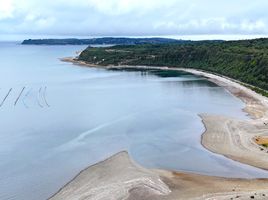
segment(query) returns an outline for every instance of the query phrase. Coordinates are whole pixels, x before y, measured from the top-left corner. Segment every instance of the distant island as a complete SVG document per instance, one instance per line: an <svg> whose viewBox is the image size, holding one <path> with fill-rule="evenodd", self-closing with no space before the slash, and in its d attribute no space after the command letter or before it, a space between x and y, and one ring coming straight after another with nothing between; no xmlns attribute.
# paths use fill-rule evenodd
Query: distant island
<svg viewBox="0 0 268 200"><path fill-rule="evenodd" d="M102 48L97 48L89 47L82 52L76 60L81 61L91 64L103 66L112 65L116 66L123 65L136 66L140 65L147 66L161 66L186 68L190 68L202 70L235 79L249 85L247 86L259 93L268 96L267 89L268 91L268 39L256 39L252 40L228 41L205 41L165 44L149 44L127 45L120 45Z"/></svg>
<svg viewBox="0 0 268 200"><path fill-rule="evenodd" d="M165 38L126 38L122 37L118 38L112 37L104 37L102 38L82 39L71 38L67 39L28 39L23 41L21 45L127 45L148 44L178 44L191 43L191 41L189 40L180 40Z"/></svg>

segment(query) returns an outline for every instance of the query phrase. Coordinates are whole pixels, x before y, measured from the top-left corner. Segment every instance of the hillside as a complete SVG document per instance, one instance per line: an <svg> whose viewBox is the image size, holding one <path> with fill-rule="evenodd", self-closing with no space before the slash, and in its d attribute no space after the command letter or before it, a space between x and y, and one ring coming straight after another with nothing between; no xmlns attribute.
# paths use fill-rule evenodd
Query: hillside
<svg viewBox="0 0 268 200"><path fill-rule="evenodd" d="M268 90L268 39L256 39L254 40L228 41L211 42L205 41L177 44L159 44L121 45L104 48L95 48L89 47L81 53L78 59L90 63L102 65L120 65L124 64L131 65L142 65L163 66L193 68L203 70L233 78L259 88L253 88L264 94L266 93L260 89Z"/></svg>
<svg viewBox="0 0 268 200"><path fill-rule="evenodd" d="M109 45L126 45L147 44L159 44L184 43L188 43L192 41L183 40L179 40L164 38L121 38L105 37L103 38L82 39L69 38L71 39L31 39L25 40L21 43L24 45L104 45L102 44Z"/></svg>

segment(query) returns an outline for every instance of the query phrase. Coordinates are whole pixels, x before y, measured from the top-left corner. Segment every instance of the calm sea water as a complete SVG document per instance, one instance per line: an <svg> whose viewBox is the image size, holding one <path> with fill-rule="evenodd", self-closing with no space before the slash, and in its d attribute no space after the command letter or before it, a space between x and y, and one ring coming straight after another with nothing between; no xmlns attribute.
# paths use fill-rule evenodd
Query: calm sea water
<svg viewBox="0 0 268 200"><path fill-rule="evenodd" d="M208 81L202 77L182 72L163 72L154 70L145 72L110 71L76 66L68 63L61 62L58 58L75 55L75 52L86 48L86 46L23 46L13 43L0 43L0 148L0 200L44 200L56 191L82 169L122 150L128 150L134 160L146 167L186 171L212 175L232 177L268 177L267 172L232 161L222 156L211 153L203 148L200 144L200 137L204 128L198 113L220 114L242 118L246 118L246 114L242 112L243 104L240 100L234 97L224 89Z"/></svg>

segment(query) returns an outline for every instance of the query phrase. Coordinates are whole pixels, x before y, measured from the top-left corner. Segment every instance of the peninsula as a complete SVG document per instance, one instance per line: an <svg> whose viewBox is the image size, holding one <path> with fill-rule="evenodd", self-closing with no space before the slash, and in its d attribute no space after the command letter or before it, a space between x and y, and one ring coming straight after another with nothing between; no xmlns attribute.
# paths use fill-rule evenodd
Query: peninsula
<svg viewBox="0 0 268 200"><path fill-rule="evenodd" d="M253 40L229 41L214 42L216 41L197 41L192 43L174 44L160 44L120 45L103 48L97 48L89 47L82 52L77 59L91 64L103 66L111 65L118 66L122 65L139 66L164 66L176 68L186 68L203 70L212 73L231 78L253 86L252 89L267 96L268 84L268 39L255 39Z"/></svg>
<svg viewBox="0 0 268 200"><path fill-rule="evenodd" d="M28 39L23 41L21 45L128 45L147 44L177 44L188 43L192 43L192 41L186 40L180 40L165 38L135 38L115 37L105 37L101 38L81 39L74 38L60 39Z"/></svg>

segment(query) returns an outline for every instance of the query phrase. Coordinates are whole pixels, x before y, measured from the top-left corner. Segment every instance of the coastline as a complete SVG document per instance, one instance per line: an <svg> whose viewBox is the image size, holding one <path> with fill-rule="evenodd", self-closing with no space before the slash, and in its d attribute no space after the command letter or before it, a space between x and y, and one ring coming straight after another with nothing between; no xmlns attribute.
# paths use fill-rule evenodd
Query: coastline
<svg viewBox="0 0 268 200"><path fill-rule="evenodd" d="M206 130L201 137L201 144L211 152L223 155L233 160L263 169L268 170L268 148L263 148L256 144L253 138L264 135L268 135L268 125L264 124L268 122L268 98L261 95L242 85L240 82L224 77L193 69L183 68L158 67L154 66L130 66L126 65L116 66L111 65L105 66L94 65L69 57L61 59L61 61L68 62L81 66L102 68L107 69L148 69L171 70L185 71L193 74L205 77L219 86L223 87L233 95L242 100L245 104L244 112L246 112L252 118L248 120L243 120L233 119L229 117L205 114L199 114L206 129ZM220 121L225 123L216 123Z"/></svg>
<svg viewBox="0 0 268 200"><path fill-rule="evenodd" d="M261 95L242 85L240 82L224 77L193 69L149 66L130 66L126 65L116 66L111 65L105 66L94 65L69 57L61 59L61 61L68 62L81 66L102 68L109 69L148 69L171 70L185 71L196 75L203 76L218 85L225 88L233 95L242 100L245 104L244 112L246 112L252 118L248 120L239 120L226 117L222 119L223 116L217 116L206 114L199 114L206 129L206 130L201 137L201 144L207 149L214 153L220 154L239 162L257 167L268 170L268 149L261 147L255 143L253 138L259 136L268 135L268 125L264 124L268 122L268 98ZM224 123L215 123L223 119ZM229 131L229 129L236 130L234 131Z"/></svg>
<svg viewBox="0 0 268 200"><path fill-rule="evenodd" d="M207 149L215 153L223 155L233 160L263 169L268 170L268 149L257 144L254 140L255 137L268 135L268 125L266 124L268 121L268 98L262 96L242 85L238 82L234 82L233 80L204 72L201 72L197 70L185 69L183 70L195 74L204 76L213 82L227 89L230 93L239 98L244 102L246 106L243 110L252 118L248 120L239 120L228 117L205 114L200 115L206 130L202 135L201 140L202 145Z"/></svg>
<svg viewBox="0 0 268 200"><path fill-rule="evenodd" d="M64 199L69 200L80 199L107 199L108 195L112 199L125 199L129 200L140 199L148 200L155 199L232 199L249 199L253 197L256 199L267 199L268 193L268 179L231 179L199 175L188 173L181 173L162 170L149 170L136 165L128 156L127 152L122 152L84 170L76 177L53 196L49 200L59 200ZM250 165L268 170L268 148L264 150L254 142L253 138L262 135L268 135L268 126L264 125L268 118L268 99L241 85L233 80L193 69L160 67L136 66L104 66L93 65L70 58L63 58L62 61L84 66L111 69L147 69L176 70L189 72L198 75L204 76L213 82L225 88L232 94L241 99L246 105L244 111L248 113L252 119L244 120L233 119L228 117L203 114L200 115L206 129L201 138L201 142L204 147L215 153L223 155L231 159ZM118 171L117 169L122 167L127 170ZM112 185L116 178L116 185ZM100 180L99 176L105 178ZM138 177L132 177L138 174ZM92 175L94 179L92 183ZM101 171L106 169L106 172ZM135 184L129 184L130 182Z"/></svg>
<svg viewBox="0 0 268 200"><path fill-rule="evenodd" d="M170 70L185 71L193 74L205 77L216 84L223 87L233 95L239 98L244 102L246 106L244 109L245 112L248 113L251 118L260 120L264 121L268 121L268 98L263 96L248 88L242 85L243 83L233 79L227 77L221 76L198 70L194 69L184 68L175 68L163 66L164 67L152 66L133 66L125 65L115 66L111 65L103 66L92 64L82 61L77 60L76 58L69 57L59 59L64 62L68 62L77 65L81 66L98 68L109 69L149 69Z"/></svg>

